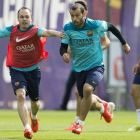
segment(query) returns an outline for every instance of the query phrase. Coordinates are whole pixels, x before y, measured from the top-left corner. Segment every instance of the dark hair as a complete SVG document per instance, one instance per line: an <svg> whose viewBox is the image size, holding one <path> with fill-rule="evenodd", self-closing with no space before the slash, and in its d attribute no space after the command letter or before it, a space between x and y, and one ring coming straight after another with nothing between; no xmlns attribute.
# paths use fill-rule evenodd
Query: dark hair
<svg viewBox="0 0 140 140"><path fill-rule="evenodd" d="M17 17L19 17L19 14L20 10L28 9L30 12L32 17L32 13L30 9L26 7L22 7L18 10Z"/></svg>
<svg viewBox="0 0 140 140"><path fill-rule="evenodd" d="M80 8L80 9L82 13L83 14L85 10L83 5L79 4L80 3L76 3L73 5L72 6L70 9L70 10L74 10L74 11L79 8Z"/></svg>
<svg viewBox="0 0 140 140"><path fill-rule="evenodd" d="M82 5L83 5L83 6L86 12L88 8L87 3L88 2L81 0L79 0L74 2L75 4L78 3Z"/></svg>

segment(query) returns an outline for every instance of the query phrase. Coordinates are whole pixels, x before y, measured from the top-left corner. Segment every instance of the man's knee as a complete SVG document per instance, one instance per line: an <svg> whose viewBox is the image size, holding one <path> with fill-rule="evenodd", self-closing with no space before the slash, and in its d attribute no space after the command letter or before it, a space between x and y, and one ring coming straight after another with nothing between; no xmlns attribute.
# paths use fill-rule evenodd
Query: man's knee
<svg viewBox="0 0 140 140"><path fill-rule="evenodd" d="M140 95L139 94L137 90L132 88L130 92L130 93L133 98L136 98ZM139 90L139 92L140 92L140 91Z"/></svg>
<svg viewBox="0 0 140 140"><path fill-rule="evenodd" d="M17 96L17 101L21 102L25 102L25 96L26 94L24 89L18 89L15 91Z"/></svg>
<svg viewBox="0 0 140 140"><path fill-rule="evenodd" d="M91 85L87 84L85 84L83 89L84 97L92 97L93 87Z"/></svg>
<svg viewBox="0 0 140 140"><path fill-rule="evenodd" d="M83 90L85 93L92 93L94 88L90 85L89 84L85 84Z"/></svg>
<svg viewBox="0 0 140 140"><path fill-rule="evenodd" d="M40 106L40 101L39 100L37 101L31 101L31 106L35 108L39 108Z"/></svg>

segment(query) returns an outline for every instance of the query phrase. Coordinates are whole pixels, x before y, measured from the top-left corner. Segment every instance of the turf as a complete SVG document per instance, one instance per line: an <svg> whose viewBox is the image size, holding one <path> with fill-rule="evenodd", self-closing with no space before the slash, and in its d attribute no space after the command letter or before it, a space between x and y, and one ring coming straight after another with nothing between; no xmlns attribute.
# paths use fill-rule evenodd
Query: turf
<svg viewBox="0 0 140 140"><path fill-rule="evenodd" d="M69 127L72 122L74 121L75 115L75 111L39 111L38 115L40 126L38 133L34 133L34 140L139 140L140 138L140 131L136 132L127 132L127 129L133 126L137 121L137 117L136 112L132 112L118 111L114 112L114 117L113 122L109 124L105 122L103 118L100 121L100 116L99 112L91 111L90 112L87 117L82 133L79 135L74 134L69 131L65 131L65 128ZM24 138L23 134L24 128L22 124L18 115L18 112L14 110L0 110L0 140L24 140L27 138Z"/></svg>

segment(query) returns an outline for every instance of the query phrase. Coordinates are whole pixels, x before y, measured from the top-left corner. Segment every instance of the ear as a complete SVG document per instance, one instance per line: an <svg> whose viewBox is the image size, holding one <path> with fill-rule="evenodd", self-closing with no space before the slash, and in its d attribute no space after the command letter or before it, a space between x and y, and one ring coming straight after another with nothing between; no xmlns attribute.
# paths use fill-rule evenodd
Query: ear
<svg viewBox="0 0 140 140"><path fill-rule="evenodd" d="M85 11L83 14L85 18L88 13L88 11Z"/></svg>
<svg viewBox="0 0 140 140"><path fill-rule="evenodd" d="M31 22L33 19L33 17L31 17Z"/></svg>

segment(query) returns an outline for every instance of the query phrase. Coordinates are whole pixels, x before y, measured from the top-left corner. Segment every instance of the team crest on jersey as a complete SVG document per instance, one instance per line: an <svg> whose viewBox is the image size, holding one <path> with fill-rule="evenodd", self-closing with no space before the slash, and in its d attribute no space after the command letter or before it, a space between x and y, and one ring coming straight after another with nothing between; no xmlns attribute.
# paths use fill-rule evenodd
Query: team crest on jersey
<svg viewBox="0 0 140 140"><path fill-rule="evenodd" d="M89 37L93 36L93 32L92 31L88 31L87 34L88 38Z"/></svg>
<svg viewBox="0 0 140 140"><path fill-rule="evenodd" d="M15 82L15 86L19 86L19 82Z"/></svg>

